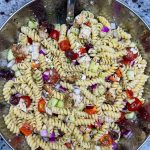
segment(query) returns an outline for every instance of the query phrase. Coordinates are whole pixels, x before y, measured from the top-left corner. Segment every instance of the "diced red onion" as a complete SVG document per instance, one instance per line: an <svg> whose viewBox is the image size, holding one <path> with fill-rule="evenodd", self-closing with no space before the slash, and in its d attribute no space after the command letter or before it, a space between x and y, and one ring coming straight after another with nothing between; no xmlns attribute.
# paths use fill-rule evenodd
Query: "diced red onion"
<svg viewBox="0 0 150 150"><path fill-rule="evenodd" d="M133 67L135 63L135 61L131 61L130 65Z"/></svg>
<svg viewBox="0 0 150 150"><path fill-rule="evenodd" d="M42 77L44 81L48 81L50 76L49 74L49 70L45 71L42 75Z"/></svg>
<svg viewBox="0 0 150 150"><path fill-rule="evenodd" d="M131 130L125 130L121 133L124 138L130 138L133 134Z"/></svg>
<svg viewBox="0 0 150 150"><path fill-rule="evenodd" d="M91 86L89 87L93 90L96 89L97 85L98 84L94 84Z"/></svg>
<svg viewBox="0 0 150 150"><path fill-rule="evenodd" d="M41 54L46 55L46 53L44 49L42 49L38 52Z"/></svg>
<svg viewBox="0 0 150 150"><path fill-rule="evenodd" d="M102 26L104 27L100 30L103 32L109 32L109 28L106 26Z"/></svg>
<svg viewBox="0 0 150 150"><path fill-rule="evenodd" d="M41 129L40 134L42 137L47 137L48 135L48 131L46 130L42 130Z"/></svg>
<svg viewBox="0 0 150 150"><path fill-rule="evenodd" d="M50 135L50 139L49 137L50 142L55 142L56 140L55 133L53 131Z"/></svg>
<svg viewBox="0 0 150 150"><path fill-rule="evenodd" d="M67 90L67 89L61 86L59 88L60 93L61 92L66 92Z"/></svg>
<svg viewBox="0 0 150 150"><path fill-rule="evenodd" d="M116 142L113 142L112 146L112 150L118 150L118 147Z"/></svg>
<svg viewBox="0 0 150 150"><path fill-rule="evenodd" d="M49 141L49 138L47 137L43 137L43 140L47 142Z"/></svg>

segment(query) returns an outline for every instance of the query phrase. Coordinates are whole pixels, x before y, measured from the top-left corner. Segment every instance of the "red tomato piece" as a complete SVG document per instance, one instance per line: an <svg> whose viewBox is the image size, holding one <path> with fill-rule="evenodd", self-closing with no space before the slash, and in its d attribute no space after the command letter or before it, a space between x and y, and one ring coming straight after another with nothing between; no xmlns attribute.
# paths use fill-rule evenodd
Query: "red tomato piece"
<svg viewBox="0 0 150 150"><path fill-rule="evenodd" d="M20 132L24 134L26 136L27 136L31 135L33 131L33 127L29 124L28 123L24 123L20 129Z"/></svg>
<svg viewBox="0 0 150 150"><path fill-rule="evenodd" d="M96 106L92 107L94 108L85 108L84 110L87 114L91 115L96 113L97 111Z"/></svg>
<svg viewBox="0 0 150 150"><path fill-rule="evenodd" d="M67 142L66 144L65 142L65 146L70 149L71 147L71 143Z"/></svg>
<svg viewBox="0 0 150 150"><path fill-rule="evenodd" d="M109 80L113 82L117 82L118 81L115 75L112 75L108 77L108 81Z"/></svg>
<svg viewBox="0 0 150 150"><path fill-rule="evenodd" d="M121 62L122 64L129 65L131 62L132 61L126 60L123 59Z"/></svg>
<svg viewBox="0 0 150 150"><path fill-rule="evenodd" d="M115 72L117 76L121 78L122 77L122 73L120 69L118 68Z"/></svg>
<svg viewBox="0 0 150 150"><path fill-rule="evenodd" d="M80 54L82 54L86 53L86 48L84 47L82 47L78 50L80 50Z"/></svg>
<svg viewBox="0 0 150 150"><path fill-rule="evenodd" d="M59 45L60 49L63 51L67 51L71 49L71 46L69 40L64 40L60 42Z"/></svg>
<svg viewBox="0 0 150 150"><path fill-rule="evenodd" d="M46 103L44 99L42 98L41 98L38 103L38 111L42 113L46 112L45 111L45 105Z"/></svg>
<svg viewBox="0 0 150 150"><path fill-rule="evenodd" d="M123 60L133 61L136 57L137 59L138 54L137 53L135 54L129 49L131 48L127 48L127 55L123 57L125 59Z"/></svg>
<svg viewBox="0 0 150 150"><path fill-rule="evenodd" d="M49 36L53 39L54 39L58 41L59 39L59 35L60 35L59 31L52 29Z"/></svg>
<svg viewBox="0 0 150 150"><path fill-rule="evenodd" d="M130 111L136 111L142 106L142 102L137 98L134 98L135 101L134 102L130 104L131 103L127 103L127 109Z"/></svg>
<svg viewBox="0 0 150 150"><path fill-rule="evenodd" d="M49 79L48 83L52 85L56 84L60 78L60 77L57 71L55 70L57 69L50 69L49 74Z"/></svg>
<svg viewBox="0 0 150 150"><path fill-rule="evenodd" d="M91 22L88 21L84 23L86 25L90 27L91 26Z"/></svg>
<svg viewBox="0 0 150 150"><path fill-rule="evenodd" d="M29 36L28 38L28 42L31 46L32 45L33 41Z"/></svg>
<svg viewBox="0 0 150 150"><path fill-rule="evenodd" d="M100 141L103 146L108 146L112 145L113 141L110 135L108 134L104 134L101 138L100 136Z"/></svg>
<svg viewBox="0 0 150 150"><path fill-rule="evenodd" d="M40 64L33 61L31 65L33 69L36 69L40 67Z"/></svg>
<svg viewBox="0 0 150 150"><path fill-rule="evenodd" d="M32 101L31 100L29 96L23 96L19 97L22 98L25 102L27 108L30 106Z"/></svg>
<svg viewBox="0 0 150 150"><path fill-rule="evenodd" d="M123 112L121 112L121 114L120 118L116 121L117 123L122 122L125 118L125 113Z"/></svg>
<svg viewBox="0 0 150 150"><path fill-rule="evenodd" d="M95 125L91 125L93 124L86 126L90 129L96 128L95 127Z"/></svg>
<svg viewBox="0 0 150 150"><path fill-rule="evenodd" d="M131 99L132 97L133 99L133 91L132 90L128 90L128 89L124 92L126 92L127 97Z"/></svg>
<svg viewBox="0 0 150 150"><path fill-rule="evenodd" d="M24 57L16 57L15 60L16 63L20 63L26 58Z"/></svg>

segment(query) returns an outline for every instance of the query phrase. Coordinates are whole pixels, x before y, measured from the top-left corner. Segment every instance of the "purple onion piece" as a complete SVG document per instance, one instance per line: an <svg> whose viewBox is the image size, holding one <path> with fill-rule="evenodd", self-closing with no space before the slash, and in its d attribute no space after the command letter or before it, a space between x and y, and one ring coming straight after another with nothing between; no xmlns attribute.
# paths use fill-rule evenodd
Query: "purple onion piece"
<svg viewBox="0 0 150 150"><path fill-rule="evenodd" d="M41 129L40 134L42 137L47 137L48 135L48 131L46 130L42 130Z"/></svg>
<svg viewBox="0 0 150 150"><path fill-rule="evenodd" d="M118 150L118 146L116 142L113 142L112 146L112 150Z"/></svg>
<svg viewBox="0 0 150 150"><path fill-rule="evenodd" d="M131 61L130 65L133 67L135 63L135 61Z"/></svg>
<svg viewBox="0 0 150 150"><path fill-rule="evenodd" d="M94 85L90 86L92 90L96 89L97 85L98 84L92 84Z"/></svg>
<svg viewBox="0 0 150 150"><path fill-rule="evenodd" d="M49 140L49 138L47 137L42 137L44 141L48 142Z"/></svg>
<svg viewBox="0 0 150 150"><path fill-rule="evenodd" d="M59 88L60 93L61 92L66 92L67 90L67 89L61 86Z"/></svg>
<svg viewBox="0 0 150 150"><path fill-rule="evenodd" d="M49 70L48 70L46 71L42 74L42 77L44 81L48 81L49 79L50 74L49 76Z"/></svg>
<svg viewBox="0 0 150 150"><path fill-rule="evenodd" d="M38 52L41 54L46 55L46 53L44 49L42 49Z"/></svg>
<svg viewBox="0 0 150 150"><path fill-rule="evenodd" d="M50 139L49 137L50 142L55 142L56 140L55 133L53 131L50 135Z"/></svg>
<svg viewBox="0 0 150 150"><path fill-rule="evenodd" d="M125 138L129 138L133 135L132 130L128 129L126 130L122 130L124 131L120 134Z"/></svg>
<svg viewBox="0 0 150 150"><path fill-rule="evenodd" d="M109 28L106 26L102 26L104 27L100 30L103 32L109 32Z"/></svg>

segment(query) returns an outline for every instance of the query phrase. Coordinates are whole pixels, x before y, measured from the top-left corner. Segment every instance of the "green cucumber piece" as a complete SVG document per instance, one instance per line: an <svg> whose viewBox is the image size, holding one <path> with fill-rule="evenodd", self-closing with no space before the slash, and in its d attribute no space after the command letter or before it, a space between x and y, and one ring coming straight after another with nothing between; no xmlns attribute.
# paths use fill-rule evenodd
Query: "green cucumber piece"
<svg viewBox="0 0 150 150"><path fill-rule="evenodd" d="M55 107L58 102L58 99L54 98L53 98L49 100L47 105L49 108L54 107Z"/></svg>
<svg viewBox="0 0 150 150"><path fill-rule="evenodd" d="M35 21L31 21L31 19L28 23L28 27L32 29L36 29L38 25L39 24Z"/></svg>
<svg viewBox="0 0 150 150"><path fill-rule="evenodd" d="M8 52L7 59L9 61L13 60L14 58L14 56L12 51L11 48Z"/></svg>
<svg viewBox="0 0 150 150"><path fill-rule="evenodd" d="M136 116L135 112L132 112L125 114L125 118L129 120L131 120L135 118Z"/></svg>
<svg viewBox="0 0 150 150"><path fill-rule="evenodd" d="M89 71L90 70L93 72L97 72L99 68L99 65L97 63L93 62L92 61L89 67Z"/></svg>
<svg viewBox="0 0 150 150"><path fill-rule="evenodd" d="M18 69L17 65L15 64L14 64L11 69L14 71L17 71Z"/></svg>
<svg viewBox="0 0 150 150"><path fill-rule="evenodd" d="M56 106L60 108L63 108L64 106L64 102L61 100L59 100Z"/></svg>

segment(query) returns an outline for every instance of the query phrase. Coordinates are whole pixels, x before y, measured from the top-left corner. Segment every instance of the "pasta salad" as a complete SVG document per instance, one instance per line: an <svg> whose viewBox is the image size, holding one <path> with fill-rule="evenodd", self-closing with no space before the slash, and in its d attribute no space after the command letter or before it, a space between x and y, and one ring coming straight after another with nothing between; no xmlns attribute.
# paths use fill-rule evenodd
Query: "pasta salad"
<svg viewBox="0 0 150 150"><path fill-rule="evenodd" d="M4 98L10 105L9 113L4 118L5 123L10 131L16 134L23 134L32 150L40 148L46 150L64 150L66 149L85 150L115 149L121 136L121 131L118 123L125 119L134 120L136 117L136 112L141 107L144 102L142 95L144 89L144 85L148 78L144 73L146 65L146 61L142 58L136 45L131 39L131 35L115 24L108 21L105 17L101 16L95 17L90 11L82 11L75 19L71 28L65 24L61 24L50 25L45 22L39 23L33 20L29 20L28 25L21 27L19 34L18 42L12 46L8 53L8 67L16 74L4 84L3 92Z"/></svg>

